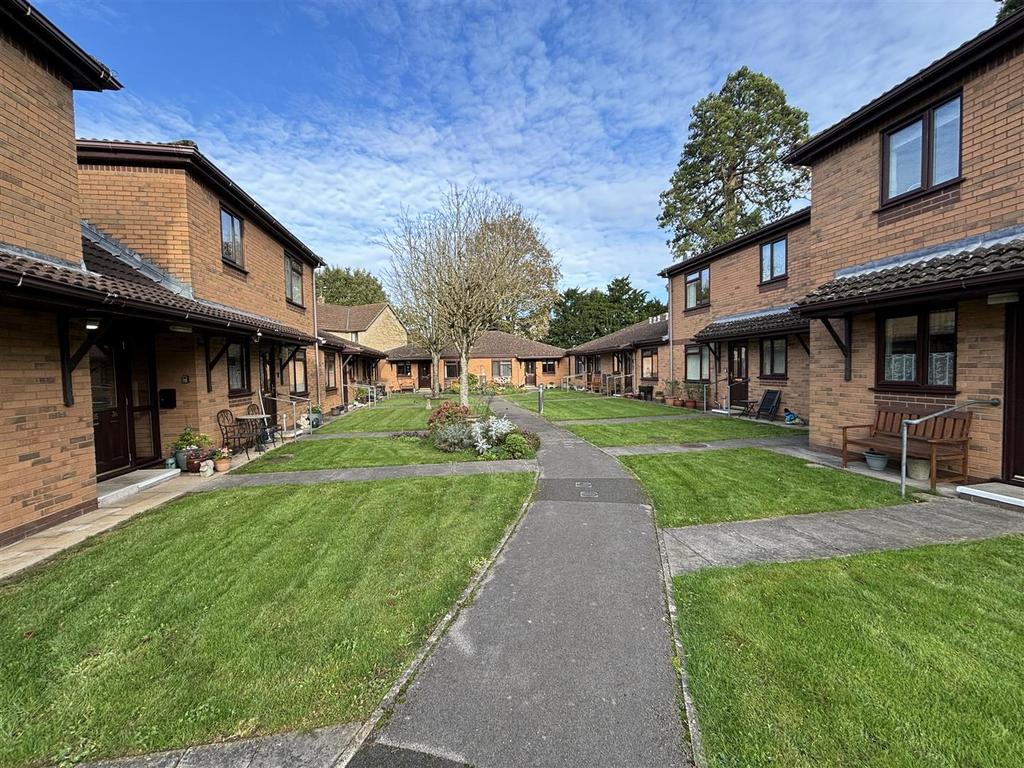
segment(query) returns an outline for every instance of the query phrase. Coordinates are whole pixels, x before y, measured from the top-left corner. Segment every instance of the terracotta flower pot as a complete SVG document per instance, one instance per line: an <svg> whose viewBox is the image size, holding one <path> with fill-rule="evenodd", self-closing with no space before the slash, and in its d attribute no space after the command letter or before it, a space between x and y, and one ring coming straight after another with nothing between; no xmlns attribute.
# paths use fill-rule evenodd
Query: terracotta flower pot
<svg viewBox="0 0 1024 768"><path fill-rule="evenodd" d="M214 467L216 472L228 472L231 468L232 461L229 457L224 459L216 459L214 462Z"/></svg>
<svg viewBox="0 0 1024 768"><path fill-rule="evenodd" d="M694 409L698 406L696 400L688 399L683 403L686 408Z"/></svg>

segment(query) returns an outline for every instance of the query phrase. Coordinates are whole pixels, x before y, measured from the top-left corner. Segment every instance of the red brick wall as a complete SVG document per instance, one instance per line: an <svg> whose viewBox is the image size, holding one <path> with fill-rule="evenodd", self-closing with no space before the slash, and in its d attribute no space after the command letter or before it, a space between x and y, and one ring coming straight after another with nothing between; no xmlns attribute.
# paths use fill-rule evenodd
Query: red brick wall
<svg viewBox="0 0 1024 768"><path fill-rule="evenodd" d="M0 212L0 241L26 248L75 263L81 262L80 220L73 104L71 86L0 33Z"/></svg>
<svg viewBox="0 0 1024 768"><path fill-rule="evenodd" d="M0 412L0 542L14 530L27 531L50 524L73 512L85 511L95 506L96 495L90 379L88 361L84 361L73 374L74 406L64 406L59 362L56 317L49 313L18 309L0 306L0 346L5 351L0 357L0 390L3 406ZM73 329L71 345L76 348L84 337Z"/></svg>

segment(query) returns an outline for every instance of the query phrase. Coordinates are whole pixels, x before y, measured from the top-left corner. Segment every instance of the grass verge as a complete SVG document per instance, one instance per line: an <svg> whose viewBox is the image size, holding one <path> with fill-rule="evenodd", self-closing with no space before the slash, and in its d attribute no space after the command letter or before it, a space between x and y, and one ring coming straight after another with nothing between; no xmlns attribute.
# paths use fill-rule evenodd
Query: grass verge
<svg viewBox="0 0 1024 768"><path fill-rule="evenodd" d="M239 474L256 474L260 473L420 464L447 463L478 460L478 455L474 451L467 449L454 452L443 452L434 447L428 439L413 436L409 437L367 437L324 440L298 440L268 452L261 457L235 470Z"/></svg>
<svg viewBox="0 0 1024 768"><path fill-rule="evenodd" d="M701 417L692 419L664 420L611 424L567 425L567 429L586 440L600 447L652 444L672 444L714 441L743 438L795 437L806 432L769 424L752 422L729 418Z"/></svg>
<svg viewBox="0 0 1024 768"><path fill-rule="evenodd" d="M805 460L762 449L746 448L700 451L691 453L620 457L621 461L634 472L653 501L658 526L673 527L718 522L775 517L787 515L895 505L904 502L894 484L826 467L809 466Z"/></svg>
<svg viewBox="0 0 1024 768"><path fill-rule="evenodd" d="M711 768L830 767L1007 766L1024 764L1024 619L1024 537L1015 536L977 543L936 546L806 563L705 570L674 579L681 631L708 763Z"/></svg>
<svg viewBox="0 0 1024 768"><path fill-rule="evenodd" d="M161 750L220 739L307 728L359 719L368 715L504 533L533 488L534 476L520 473L454 478L429 478L232 490L186 497L132 521L0 589L0 766L20 766Z"/></svg>
<svg viewBox="0 0 1024 768"><path fill-rule="evenodd" d="M554 390L546 390L545 395L545 410L543 415L551 421L561 421L575 419L594 419L672 415L679 416L694 412L661 404L619 397L609 397L581 392ZM538 396L536 392L522 392L502 396L518 405L534 412L538 412Z"/></svg>

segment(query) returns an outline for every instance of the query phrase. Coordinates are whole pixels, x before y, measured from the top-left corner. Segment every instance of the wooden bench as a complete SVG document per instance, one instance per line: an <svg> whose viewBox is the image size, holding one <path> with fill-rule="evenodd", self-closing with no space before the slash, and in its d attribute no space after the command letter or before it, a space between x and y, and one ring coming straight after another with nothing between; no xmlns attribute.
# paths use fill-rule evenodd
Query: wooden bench
<svg viewBox="0 0 1024 768"><path fill-rule="evenodd" d="M928 459L930 463L930 482L932 490L936 488L938 462L960 462L960 474L949 479L956 481L967 481L970 428L973 416L971 412L963 411L948 414L908 427L907 457ZM843 438L842 455L844 468L848 463L848 450L850 446L870 448L897 457L901 456L901 427L904 420L919 418L927 414L896 407L882 406L877 409L874 423L841 426ZM852 436L848 432L859 429L869 429L868 435Z"/></svg>

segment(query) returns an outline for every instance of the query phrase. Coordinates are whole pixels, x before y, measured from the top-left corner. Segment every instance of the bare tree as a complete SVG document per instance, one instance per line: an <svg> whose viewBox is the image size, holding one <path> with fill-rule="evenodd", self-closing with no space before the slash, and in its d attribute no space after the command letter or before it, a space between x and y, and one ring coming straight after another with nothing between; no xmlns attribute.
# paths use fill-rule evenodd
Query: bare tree
<svg viewBox="0 0 1024 768"><path fill-rule="evenodd" d="M438 293L440 266L444 254L438 250L434 228L429 217L414 217L404 208L398 215L393 230L383 235L383 242L392 255L384 278L396 311L408 330L411 342L426 349L432 360L431 383L432 395L440 395L439 371L441 351L449 339L446 326L443 321Z"/></svg>
<svg viewBox="0 0 1024 768"><path fill-rule="evenodd" d="M536 225L535 219L509 198L496 196L480 187L451 185L440 206L430 218L433 239L440 257L435 288L442 320L453 343L460 353L460 403L468 406L468 365L471 348L482 332L512 318L523 318L550 310L557 296L556 286L559 270Z"/></svg>

